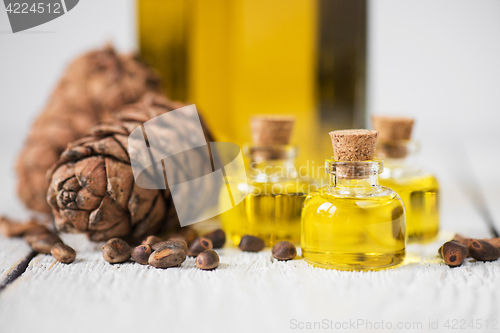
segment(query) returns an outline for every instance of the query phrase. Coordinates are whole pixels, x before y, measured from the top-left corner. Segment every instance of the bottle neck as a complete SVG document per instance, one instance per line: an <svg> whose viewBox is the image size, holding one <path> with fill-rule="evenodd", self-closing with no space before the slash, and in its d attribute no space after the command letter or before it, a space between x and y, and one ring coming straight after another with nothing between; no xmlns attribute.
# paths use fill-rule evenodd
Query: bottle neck
<svg viewBox="0 0 500 333"><path fill-rule="evenodd" d="M250 176L256 177L259 175L265 175L268 177L287 177L287 175L296 174L296 168L295 170L294 160L266 160L262 161L251 161L250 166Z"/></svg>
<svg viewBox="0 0 500 333"><path fill-rule="evenodd" d="M373 175L367 178L359 179L353 179L339 178L334 175L330 175L330 186L336 189L339 193L357 195L366 194L376 190L379 185L379 175Z"/></svg>
<svg viewBox="0 0 500 333"><path fill-rule="evenodd" d="M404 158L396 159L386 158L384 161L384 170L380 177L384 178L396 178L409 177L417 174L420 172L420 168L418 164L418 160L416 155L408 156Z"/></svg>
<svg viewBox="0 0 500 333"><path fill-rule="evenodd" d="M381 176L383 178L397 178L410 176L419 172L418 160L419 150L419 145L417 141L402 140L394 141L384 143L382 142L377 145L377 156L384 159L384 171Z"/></svg>
<svg viewBox="0 0 500 333"><path fill-rule="evenodd" d="M379 175L382 171L383 165L381 160L366 161L360 162L359 161L351 162L336 161L330 158L326 160L326 167L330 176L330 187L338 193L347 195L360 196L368 194L378 190L379 186Z"/></svg>
<svg viewBox="0 0 500 333"><path fill-rule="evenodd" d="M253 146L255 147L247 147L246 154L250 161L249 169L250 177L258 181L264 182L269 181L276 181L285 178L293 178L297 177L297 172L295 166L295 158L297 153L296 148L289 146L283 146L261 147Z"/></svg>

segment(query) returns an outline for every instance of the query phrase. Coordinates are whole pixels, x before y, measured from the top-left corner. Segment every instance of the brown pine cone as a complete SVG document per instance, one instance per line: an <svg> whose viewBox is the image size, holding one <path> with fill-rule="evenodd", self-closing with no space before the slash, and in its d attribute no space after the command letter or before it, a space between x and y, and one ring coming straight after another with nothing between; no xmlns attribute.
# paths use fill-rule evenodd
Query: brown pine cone
<svg viewBox="0 0 500 333"><path fill-rule="evenodd" d="M91 240L101 241L116 237L128 237L133 240L139 240L149 235L168 230L175 230L179 225L176 213L169 190L144 189L136 185L127 149L129 133L145 122L159 115L183 106L177 102L173 102L158 94L147 94L140 102L123 107L115 116L119 120L95 126L91 129L91 136L83 138L69 145L52 169L47 199L52 208L57 229L62 232L86 233ZM184 124L177 129L171 129L165 134L169 139L169 144L175 145L178 133L189 129L189 124ZM179 168L178 172L184 173L178 179L189 179L191 171ZM207 140L212 141L205 126L202 122Z"/></svg>
<svg viewBox="0 0 500 333"><path fill-rule="evenodd" d="M17 162L18 188L18 194L27 207L33 210L50 213L50 208L47 204L46 199L48 184L46 176L48 170L57 160L68 144L88 134L90 127L98 122L107 120L118 107L126 104L135 102L148 91L160 91L160 81L155 72L130 55L118 55L110 45L102 49L90 52L81 56L73 61L66 70L52 94L45 108L35 121Z"/></svg>

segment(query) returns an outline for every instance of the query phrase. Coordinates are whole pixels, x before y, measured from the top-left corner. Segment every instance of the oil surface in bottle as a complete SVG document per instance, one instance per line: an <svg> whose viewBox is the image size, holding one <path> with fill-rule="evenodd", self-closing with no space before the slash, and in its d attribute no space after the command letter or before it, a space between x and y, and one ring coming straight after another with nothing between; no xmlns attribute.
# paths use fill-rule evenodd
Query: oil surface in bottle
<svg viewBox="0 0 500 333"><path fill-rule="evenodd" d="M300 242L301 219L301 209L307 193L308 183L298 180L292 180L288 181L272 182L261 183L254 181L249 184L242 184L249 187L249 193L243 201L232 209L226 212L221 215L224 230L235 245L239 244L241 237L247 234L259 237L265 241L266 245L271 246L280 241L288 241L294 243Z"/></svg>
<svg viewBox="0 0 500 333"><path fill-rule="evenodd" d="M439 185L437 180L432 174L422 174L413 176L397 178L386 178L380 177L379 181L381 185L386 186L397 192L403 201L406 211L406 221L408 242L426 242L431 241L437 236L439 229Z"/></svg>
<svg viewBox="0 0 500 333"><path fill-rule="evenodd" d="M383 187L378 188L377 195L358 196L346 196L335 194L333 189L329 187L324 187L319 190L308 195L305 201L302 216L302 254L305 260L313 265L326 268L333 268L341 270L374 270L381 269L402 263L405 256L405 217L403 204L395 192Z"/></svg>

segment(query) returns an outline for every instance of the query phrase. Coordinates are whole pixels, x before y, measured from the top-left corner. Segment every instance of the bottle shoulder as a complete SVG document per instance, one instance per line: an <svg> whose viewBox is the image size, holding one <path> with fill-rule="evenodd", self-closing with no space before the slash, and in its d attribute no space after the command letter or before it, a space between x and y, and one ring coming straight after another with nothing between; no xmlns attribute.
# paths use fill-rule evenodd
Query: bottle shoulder
<svg viewBox="0 0 500 333"><path fill-rule="evenodd" d="M376 188L372 188L368 190L355 189L351 192L347 192L337 189L334 187L326 186L316 191L312 192L307 196L306 200L316 199L317 200L340 201L358 201L387 202L395 200L400 200L399 196L396 191L388 187L382 186L377 186Z"/></svg>
<svg viewBox="0 0 500 333"><path fill-rule="evenodd" d="M249 178L245 184L247 189L248 189L248 193L271 194L299 194L297 193L305 194L310 193L312 189L316 189L313 183L307 179L301 178L281 178L270 180L272 179L266 179L266 181L258 181L258 180Z"/></svg>
<svg viewBox="0 0 500 333"><path fill-rule="evenodd" d="M428 172L424 171L420 171L414 173L406 174L399 176L393 176L390 174L382 174L379 178L380 184L396 190L403 188L409 188L413 190L439 190L439 182L436 176Z"/></svg>
<svg viewBox="0 0 500 333"><path fill-rule="evenodd" d="M377 215L381 210L398 211L404 211L404 206L402 201L398 194L391 189L381 187L382 189L380 193L363 196L353 196L343 195L322 189L311 193L306 198L303 207L303 214L322 214L325 210L332 214L334 211L341 212L348 212L352 210L361 210L366 212L370 211Z"/></svg>

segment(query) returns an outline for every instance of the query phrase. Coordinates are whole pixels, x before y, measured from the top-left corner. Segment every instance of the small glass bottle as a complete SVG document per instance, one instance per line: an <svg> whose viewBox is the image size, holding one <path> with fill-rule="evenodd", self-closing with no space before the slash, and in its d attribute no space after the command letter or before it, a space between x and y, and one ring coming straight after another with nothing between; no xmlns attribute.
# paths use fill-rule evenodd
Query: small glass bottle
<svg viewBox="0 0 500 333"><path fill-rule="evenodd" d="M417 156L420 148L416 141L410 141L414 119L401 117L372 116L372 122L375 130L379 132L379 137L376 156L384 159L384 171L380 176L380 183L395 190L401 197L405 205L407 220L407 232L408 242L428 242L434 240L439 231L439 184L435 176L422 170L418 165Z"/></svg>
<svg viewBox="0 0 500 333"><path fill-rule="evenodd" d="M300 243L300 216L303 203L308 192L310 184L306 179L299 176L294 164L297 151L295 147L288 144L290 139L294 121L294 117L278 116L256 116L251 119L253 141L253 145L244 147L244 152L249 163L247 170L248 182L239 184L235 187L248 192L245 200L230 210L221 215L222 225L228 237L235 245L239 244L241 237L247 234L259 237L265 241L266 245L271 246L280 241L286 240L295 243Z"/></svg>
<svg viewBox="0 0 500 333"><path fill-rule="evenodd" d="M383 167L381 160L373 160L378 132L366 130L346 130L330 132L334 149L334 158L326 159L326 167L330 177L330 185L309 194L305 200L302 212L302 232L301 239L302 255L307 262L316 266L344 270L375 270L390 267L402 263L405 257L405 213L403 203L395 191L379 185L378 179Z"/></svg>

